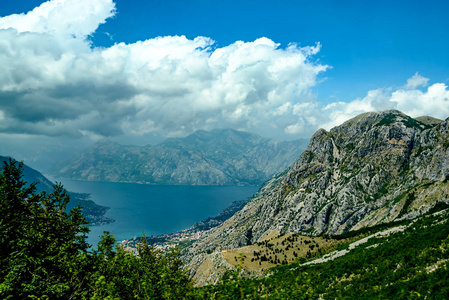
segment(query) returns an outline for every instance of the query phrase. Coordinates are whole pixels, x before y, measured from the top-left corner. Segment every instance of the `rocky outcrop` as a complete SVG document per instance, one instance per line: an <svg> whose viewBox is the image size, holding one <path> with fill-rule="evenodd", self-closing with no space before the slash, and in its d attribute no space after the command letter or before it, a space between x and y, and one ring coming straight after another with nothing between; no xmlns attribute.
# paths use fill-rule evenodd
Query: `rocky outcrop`
<svg viewBox="0 0 449 300"><path fill-rule="evenodd" d="M198 131L185 138L173 138L155 146L125 146L110 142L99 142L79 155L65 162L58 164L53 171L55 176L79 180L144 183L149 184L216 185L259 185L276 173L292 164L306 147L308 141L302 140L279 142L263 138L254 134L228 129L210 131Z"/></svg>
<svg viewBox="0 0 449 300"><path fill-rule="evenodd" d="M253 244L274 232L283 233L295 233L311 235L337 234L367 226L407 218L413 218L429 210L439 201L449 202L449 118L442 122L432 118L422 118L414 119L397 111L388 111L362 114L328 131L320 129L313 136L308 147L296 162L287 170L271 179L248 204L221 225L210 230L208 234L184 251L184 258L189 264L193 276L198 277L195 259L208 253L218 254L221 250L235 248ZM201 279L202 283L213 283L221 275L217 273Z"/></svg>

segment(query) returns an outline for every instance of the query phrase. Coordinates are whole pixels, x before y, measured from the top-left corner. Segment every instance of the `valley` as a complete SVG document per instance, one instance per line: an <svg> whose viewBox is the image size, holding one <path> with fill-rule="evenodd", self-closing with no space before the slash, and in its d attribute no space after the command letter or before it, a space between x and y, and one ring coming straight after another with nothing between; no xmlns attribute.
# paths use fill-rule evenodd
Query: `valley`
<svg viewBox="0 0 449 300"><path fill-rule="evenodd" d="M184 286L187 299L282 299L286 297L309 299L361 298L366 299L391 298L420 298L439 299L449 294L448 286L449 274L449 119L441 120L426 117L412 118L398 111L390 110L360 115L328 131L320 129L312 137L308 146L297 161L265 182L253 196L233 203L218 215L193 224L187 229L171 233L130 238L120 241L116 249L118 264L125 263L127 259L137 260L137 264L144 253L155 253L157 258L169 263L175 257L177 267L183 266L182 281L188 277L194 287ZM149 188L161 189L165 203L184 205L186 214L190 203L173 201L195 186L138 185ZM114 194L122 205L131 205L132 201L123 202L120 194L134 195L135 187L132 192L108 190L107 202ZM105 235L100 239L99 248L116 243L113 236ZM77 196L88 202L88 194L72 194L75 200ZM126 183L103 183L107 188L111 184L126 185ZM165 218L168 214L158 214ZM145 197L152 193L144 192ZM141 217L148 218L146 213Z"/></svg>
<svg viewBox="0 0 449 300"><path fill-rule="evenodd" d="M50 300L57 299L83 300L353 300L406 299L449 300L449 1L435 0L426 1L294 0L281 1L77 0L0 0L0 299Z"/></svg>

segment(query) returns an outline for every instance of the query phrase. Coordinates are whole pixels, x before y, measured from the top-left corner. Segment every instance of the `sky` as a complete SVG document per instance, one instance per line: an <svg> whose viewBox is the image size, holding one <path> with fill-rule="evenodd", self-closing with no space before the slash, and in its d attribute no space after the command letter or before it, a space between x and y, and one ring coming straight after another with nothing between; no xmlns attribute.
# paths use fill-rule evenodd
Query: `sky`
<svg viewBox="0 0 449 300"><path fill-rule="evenodd" d="M182 137L200 129L231 128L253 132L265 137L280 140L308 138L319 128L329 129L363 112L397 109L413 117L428 115L442 119L449 117L449 33L449 1L389 1L331 0L325 1L179 0L0 0L0 155L10 155L37 168L68 156L99 140L106 139L125 144L145 145L157 143L168 137Z"/></svg>

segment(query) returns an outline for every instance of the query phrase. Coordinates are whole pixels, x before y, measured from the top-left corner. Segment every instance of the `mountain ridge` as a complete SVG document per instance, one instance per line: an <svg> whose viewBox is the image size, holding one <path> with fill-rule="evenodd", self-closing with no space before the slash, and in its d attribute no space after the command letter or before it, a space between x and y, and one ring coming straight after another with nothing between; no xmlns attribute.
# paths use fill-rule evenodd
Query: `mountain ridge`
<svg viewBox="0 0 449 300"><path fill-rule="evenodd" d="M226 264L220 250L238 248L253 244L273 235L293 233L309 235L335 234L397 220L414 218L428 211L440 201L449 202L449 118L440 122L422 122L395 110L365 113L327 131L321 128L313 135L307 148L293 165L267 182L249 202L229 219L218 227L212 229L184 252L184 258L188 262L193 276L202 284L215 282ZM205 264L215 266L206 276L202 272L196 273Z"/></svg>
<svg viewBox="0 0 449 300"><path fill-rule="evenodd" d="M53 175L71 179L99 181L130 182L150 184L213 185L258 185L267 180L274 174L291 164L305 148L306 140L301 140L278 142L261 137L256 134L229 129L209 131L197 131L184 138L171 138L154 146L126 146L113 142L106 141L98 142L77 156L59 164L52 171Z"/></svg>

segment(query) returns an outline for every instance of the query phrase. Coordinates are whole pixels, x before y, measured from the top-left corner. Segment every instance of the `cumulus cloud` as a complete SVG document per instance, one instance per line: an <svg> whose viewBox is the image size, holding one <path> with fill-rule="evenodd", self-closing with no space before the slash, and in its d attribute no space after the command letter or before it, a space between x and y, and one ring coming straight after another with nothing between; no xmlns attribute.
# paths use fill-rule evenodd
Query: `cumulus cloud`
<svg viewBox="0 0 449 300"><path fill-rule="evenodd" d="M407 89L415 89L422 86L427 86L429 79L422 76L417 73L415 73L412 77L407 80L407 83L404 88Z"/></svg>
<svg viewBox="0 0 449 300"><path fill-rule="evenodd" d="M441 119L445 119L449 117L449 94L448 87L442 83L435 83L427 88L427 91L424 92L420 90L400 90L393 92L390 99L392 103L394 103L396 108L413 117L425 115L433 116Z"/></svg>
<svg viewBox="0 0 449 300"><path fill-rule="evenodd" d="M61 35L70 35L76 37L83 38L95 31L99 25L105 23L106 19L113 16L115 12L115 5L112 0L81 1L59 0L52 0L44 3L26 14L15 14L0 18L0 29L14 28L18 33L31 32L44 34Z"/></svg>
<svg viewBox="0 0 449 300"><path fill-rule="evenodd" d="M360 113L388 109L398 109L412 116L427 115L442 118L449 117L449 91L444 83L435 83L428 86L429 79L415 73L401 89L386 88L369 91L365 97L346 102L336 102L324 105L317 100L313 90L328 67L313 59L321 48L320 44L303 47L293 43L284 47L265 37L249 42L237 41L227 46L217 47L212 39L205 37L189 39L184 36L157 37L129 44L119 43L107 48L96 48L88 39L100 25L115 15L115 6L112 0L51 0L27 13L0 18L0 135L5 136L86 137L97 139L104 137L142 137L157 133L161 136L181 136L198 129L208 129L229 127L251 131L277 138L294 138L310 136L319 126L329 129Z"/></svg>
<svg viewBox="0 0 449 300"><path fill-rule="evenodd" d="M225 47L218 48L210 38L198 37L192 40L182 36L158 37L130 44L119 43L107 48L94 48L88 38L100 25L115 14L115 4L110 0L80 0L76 1L54 0L45 3L28 13L0 18L0 101L1 131L9 133L36 134L51 136L96 136L143 135L153 132L161 132L166 135L182 135L197 129L208 129L216 127L233 127L259 131L263 129L283 132L285 127L298 123L298 106L309 105L315 101L310 89L316 85L318 75L326 70L326 66L313 61L313 56L319 52L321 45L307 47L291 44L284 48L267 38L261 38L251 42L238 41Z"/></svg>
<svg viewBox="0 0 449 300"><path fill-rule="evenodd" d="M425 92L416 88L423 85L423 83L427 84L428 79L416 74L407 80L407 85L402 89L394 90L390 88L373 90L369 91L364 99L358 99L348 102L339 102L330 104L322 109L323 114L322 127L328 129L338 125L347 120L361 113L375 111L390 109L397 109L412 117L426 116L430 116L442 119L449 118L449 91L447 86L442 83L437 83L430 85Z"/></svg>

